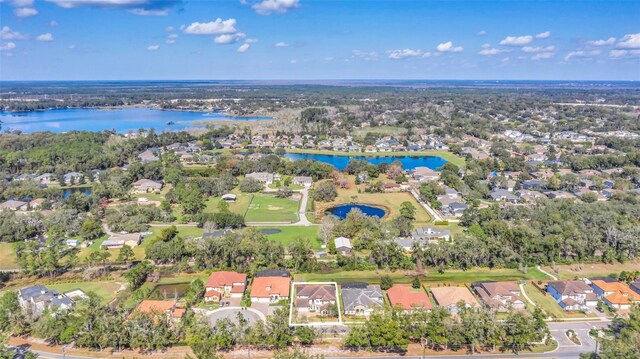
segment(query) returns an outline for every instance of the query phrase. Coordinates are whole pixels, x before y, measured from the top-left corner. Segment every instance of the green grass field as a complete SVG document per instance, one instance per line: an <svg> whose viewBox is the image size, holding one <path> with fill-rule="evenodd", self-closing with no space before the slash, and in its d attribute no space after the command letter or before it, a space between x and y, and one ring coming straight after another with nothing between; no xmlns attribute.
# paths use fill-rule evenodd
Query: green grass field
<svg viewBox="0 0 640 359"><path fill-rule="evenodd" d="M268 227L255 227L262 230L267 229L277 229L282 232L279 233L267 235L268 238L282 244L286 247L297 238L300 237L309 238L315 250L320 250L321 243L318 239L318 236L320 228L319 226L311 226L307 227L303 226L272 226Z"/></svg>
<svg viewBox="0 0 640 359"><path fill-rule="evenodd" d="M245 219L246 222L296 222L298 219L298 215L299 201L295 201L287 198L277 198L277 197L264 194L255 194L246 212Z"/></svg>
<svg viewBox="0 0 640 359"><path fill-rule="evenodd" d="M446 270L442 275L434 269L429 270L427 276L420 276L421 283L470 283L475 281L488 280L500 281L545 279L542 273L531 269L525 274L514 269L497 269L476 268L467 271L455 270ZM335 281L339 283L354 281L361 281L374 284L379 283L382 276L389 275L393 279L395 283L411 283L414 273L410 271L405 271L399 270L394 272L386 271L337 271L326 273L312 273L296 274L296 281Z"/></svg>
<svg viewBox="0 0 640 359"><path fill-rule="evenodd" d="M229 210L234 213L243 215L246 213L247 209L253 198L253 194L240 193L235 191L231 192L237 195L236 201L232 202L228 202L229 206ZM211 213L218 212L218 205L221 200L221 197L211 197L205 202L206 206L203 212Z"/></svg>
<svg viewBox="0 0 640 359"><path fill-rule="evenodd" d="M7 269L17 269L18 267L17 260L15 252L13 243L0 243L0 269L6 270Z"/></svg>
<svg viewBox="0 0 640 359"><path fill-rule="evenodd" d="M550 296L545 295L531 284L525 284L524 287L527 294L531 300L535 303L548 315L557 318L581 318L596 317L595 313L586 314L586 315L580 312L570 312L564 311L554 299ZM528 305L529 310L533 310L533 306Z"/></svg>
<svg viewBox="0 0 640 359"><path fill-rule="evenodd" d="M62 293L68 292L77 289L82 289L85 293L92 292L102 298L102 303L105 304L111 301L116 295L117 290L120 288L121 284L114 281L98 281L94 282L81 282L47 285L47 287Z"/></svg>

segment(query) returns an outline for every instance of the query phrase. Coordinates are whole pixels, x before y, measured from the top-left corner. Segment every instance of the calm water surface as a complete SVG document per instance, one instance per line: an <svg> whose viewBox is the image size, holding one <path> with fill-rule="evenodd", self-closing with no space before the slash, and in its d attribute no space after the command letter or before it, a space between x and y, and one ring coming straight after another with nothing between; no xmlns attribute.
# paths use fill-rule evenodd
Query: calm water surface
<svg viewBox="0 0 640 359"><path fill-rule="evenodd" d="M342 220L345 219L350 212L355 209L358 209L368 216L380 218L384 217L386 213L384 209L377 207L361 204L344 204L328 209L328 213L329 212L337 217Z"/></svg>
<svg viewBox="0 0 640 359"><path fill-rule="evenodd" d="M337 168L339 170L344 170L350 161L355 160L364 160L372 164L377 165L381 163L391 163L395 161L402 163L403 169L413 169L417 167L426 167L436 170L448 162L441 157L431 156L380 156L376 157L370 156L352 156L316 154L302 154L288 153L283 156L292 160L304 160L309 159L330 164Z"/></svg>
<svg viewBox="0 0 640 359"><path fill-rule="evenodd" d="M262 120L269 120L269 117L235 117L217 112L168 111L146 108L137 108L105 109L65 109L25 112L12 112L0 111L0 121L2 121L2 130L20 130L25 133L41 131L64 132L75 130L84 131L98 131L115 129L119 133L125 133L129 131L136 131L141 128L146 129L154 128L158 133L167 130L180 130L194 127L193 122L220 120L237 121Z"/></svg>

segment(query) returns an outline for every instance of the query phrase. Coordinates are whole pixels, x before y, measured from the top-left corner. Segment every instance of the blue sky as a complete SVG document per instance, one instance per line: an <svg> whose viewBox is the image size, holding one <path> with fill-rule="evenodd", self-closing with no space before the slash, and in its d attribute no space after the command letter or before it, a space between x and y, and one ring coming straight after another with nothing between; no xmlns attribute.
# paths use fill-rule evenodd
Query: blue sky
<svg viewBox="0 0 640 359"><path fill-rule="evenodd" d="M102 0L0 0L0 80L232 79L544 79L567 80L640 80L640 1L364 1L260 0L197 1Z"/></svg>

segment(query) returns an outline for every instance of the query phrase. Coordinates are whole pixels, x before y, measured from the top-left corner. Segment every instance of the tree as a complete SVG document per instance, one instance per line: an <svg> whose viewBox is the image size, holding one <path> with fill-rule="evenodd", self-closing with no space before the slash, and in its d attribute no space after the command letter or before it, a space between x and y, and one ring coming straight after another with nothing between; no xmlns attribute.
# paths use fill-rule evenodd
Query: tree
<svg viewBox="0 0 640 359"><path fill-rule="evenodd" d="M147 261L143 261L131 269L124 275L128 282L132 291L138 288L145 282L148 275L152 272L153 268Z"/></svg>
<svg viewBox="0 0 640 359"><path fill-rule="evenodd" d="M314 200L322 202L329 202L334 200L338 195L336 187L333 183L326 181L319 184L314 193Z"/></svg>
<svg viewBox="0 0 640 359"><path fill-rule="evenodd" d="M299 341L302 345L309 345L313 344L314 340L316 339L317 335L316 331L313 328L305 326L298 326L300 327L296 327L295 334Z"/></svg>
<svg viewBox="0 0 640 359"><path fill-rule="evenodd" d="M132 248L128 245L124 245L120 250L120 251L116 260L117 262L122 263L127 263L134 259L135 255Z"/></svg>
<svg viewBox="0 0 640 359"><path fill-rule="evenodd" d="M262 191L264 187L263 183L253 178L247 177L249 178L244 178L239 184L239 188L241 192L248 193L254 193Z"/></svg>
<svg viewBox="0 0 640 359"><path fill-rule="evenodd" d="M399 211L401 216L413 220L415 219L416 209L416 207L410 202L406 201L401 203Z"/></svg>
<svg viewBox="0 0 640 359"><path fill-rule="evenodd" d="M385 275L381 277L380 285L382 290L387 290L393 286L393 280L390 276L386 275Z"/></svg>
<svg viewBox="0 0 640 359"><path fill-rule="evenodd" d="M204 282L200 279L194 279L190 284L185 293L185 302L190 305L194 305L200 302L204 296L205 290Z"/></svg>
<svg viewBox="0 0 640 359"><path fill-rule="evenodd" d="M419 277L414 277L412 281L412 288L417 289L419 289L421 287L421 283Z"/></svg>

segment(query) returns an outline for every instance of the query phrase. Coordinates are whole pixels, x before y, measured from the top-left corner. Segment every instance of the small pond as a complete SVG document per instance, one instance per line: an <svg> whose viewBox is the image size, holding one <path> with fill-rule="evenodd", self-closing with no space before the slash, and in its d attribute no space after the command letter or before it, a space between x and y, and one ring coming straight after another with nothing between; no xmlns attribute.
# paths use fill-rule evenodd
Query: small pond
<svg viewBox="0 0 640 359"><path fill-rule="evenodd" d="M91 187L74 187L72 188L67 188L63 189L63 199L65 199L69 198L71 194L76 193L81 193L85 195L91 195L92 191Z"/></svg>
<svg viewBox="0 0 640 359"><path fill-rule="evenodd" d="M350 204L345 204L330 208L326 211L342 220L346 218L349 213L354 209L357 209L364 213L365 215L373 217L381 218L386 215L386 211L382 208L363 204L352 203Z"/></svg>
<svg viewBox="0 0 640 359"><path fill-rule="evenodd" d="M185 294L188 287L189 287L189 283L178 283L176 284L161 284L156 286L149 296L149 299L162 300L169 300L178 299L182 298Z"/></svg>
<svg viewBox="0 0 640 359"><path fill-rule="evenodd" d="M260 231L265 235L270 235L277 234L281 232L281 230L276 228L267 228Z"/></svg>

